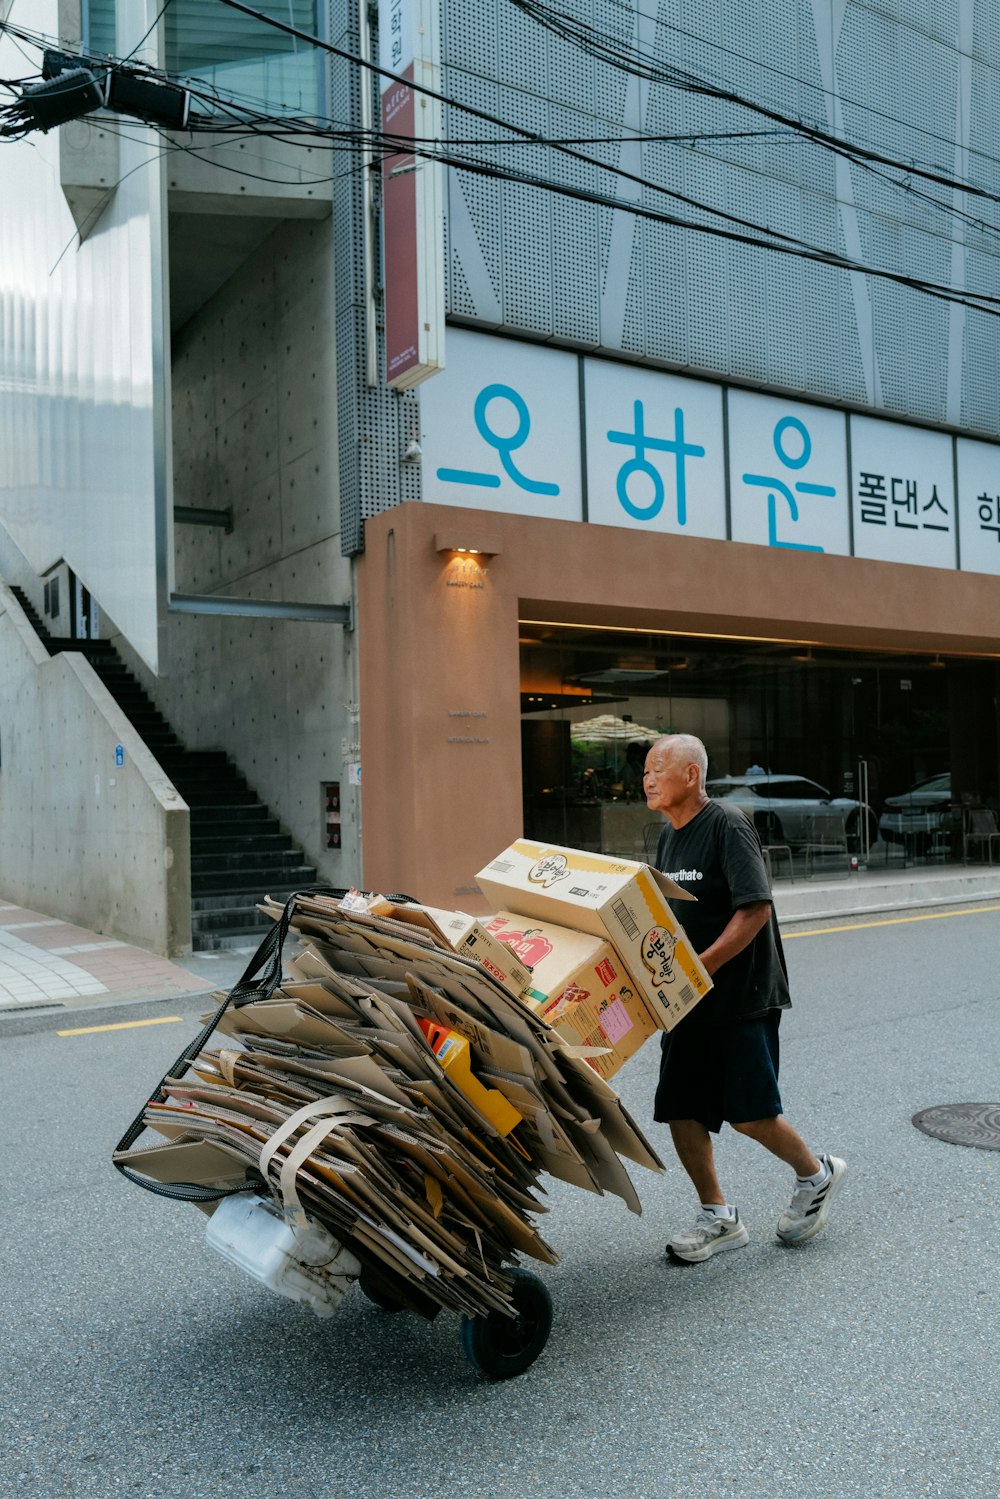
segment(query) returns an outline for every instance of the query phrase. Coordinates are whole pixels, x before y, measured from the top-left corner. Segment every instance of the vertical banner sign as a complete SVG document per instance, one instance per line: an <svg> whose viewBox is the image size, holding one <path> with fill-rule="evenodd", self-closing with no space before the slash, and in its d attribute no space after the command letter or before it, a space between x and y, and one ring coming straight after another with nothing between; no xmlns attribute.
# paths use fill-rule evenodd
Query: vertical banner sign
<svg viewBox="0 0 1000 1499"><path fill-rule="evenodd" d="M438 164L415 156L404 143L415 138L440 139L441 102L414 90L413 84L439 90L440 75L436 0L379 0L379 56L380 66L404 81L381 78L381 129L384 136L401 138L401 151L383 157L382 180L383 272L385 301L386 382L400 391L414 386L444 366L443 168Z"/></svg>

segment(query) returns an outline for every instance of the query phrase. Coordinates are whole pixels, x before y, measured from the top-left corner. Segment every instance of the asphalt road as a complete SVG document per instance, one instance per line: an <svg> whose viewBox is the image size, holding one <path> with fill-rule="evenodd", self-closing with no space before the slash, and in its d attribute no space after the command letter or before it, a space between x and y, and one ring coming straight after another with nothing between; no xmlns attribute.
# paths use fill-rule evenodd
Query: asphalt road
<svg viewBox="0 0 1000 1499"><path fill-rule="evenodd" d="M331 1322L273 1296L211 1253L198 1210L161 1201L125 1183L109 1165L112 1144L194 1028L195 1006L170 1007L185 1022L67 1037L45 1028L0 1042L3 1120L0 1312L6 1373L0 1381L0 1494L22 1498L163 1493L179 1499L366 1499L463 1495L463 1499L678 1499L682 1496L993 1499L1000 1493L1000 1402L997 1398L998 1153L935 1142L913 1128L911 1114L933 1103L1000 1100L1000 912L964 916L948 910L941 917L788 934L795 1009L782 1027L785 1111L813 1144L845 1156L853 1173L822 1237L795 1251L777 1243L772 1226L790 1191L785 1169L731 1131L720 1142L722 1175L751 1232L751 1246L698 1267L669 1267L661 1250L669 1229L692 1215L691 1195L676 1165L662 1178L635 1169L645 1216L553 1182L545 1232L563 1258L546 1276L557 1312L549 1347L525 1377L500 1385L483 1382L462 1357L456 1320L443 1312L435 1322L380 1313L354 1289ZM652 1043L618 1076L621 1093L640 1121L649 1120L657 1051ZM62 1017L38 1027L93 1022ZM666 1154L665 1131L649 1129Z"/></svg>

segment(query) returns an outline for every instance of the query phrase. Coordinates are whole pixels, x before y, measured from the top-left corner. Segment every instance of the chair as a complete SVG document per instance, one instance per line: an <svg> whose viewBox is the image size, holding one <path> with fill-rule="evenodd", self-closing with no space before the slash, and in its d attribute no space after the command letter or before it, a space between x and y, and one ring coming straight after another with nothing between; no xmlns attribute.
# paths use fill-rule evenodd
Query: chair
<svg viewBox="0 0 1000 1499"><path fill-rule="evenodd" d="M1000 843L1000 826L998 826L996 814L990 808L971 808L967 814L967 823L963 835L963 862L968 862L970 846L975 844L986 845L989 862L993 864L993 846L995 841Z"/></svg>
<svg viewBox="0 0 1000 1499"><path fill-rule="evenodd" d="M794 879L794 866L791 848L787 843L765 842L763 836L772 820L768 814L755 814L753 810L741 807L740 810L755 829L761 842L761 849L769 882L772 886L775 877L774 866L779 855L785 857L788 862L788 878L791 883Z"/></svg>
<svg viewBox="0 0 1000 1499"><path fill-rule="evenodd" d="M769 882L773 886L775 876L774 867L776 856L783 855L788 860L788 876L789 882L794 882L794 865L790 846L785 844L762 844L762 851Z"/></svg>
<svg viewBox="0 0 1000 1499"><path fill-rule="evenodd" d="M805 821L806 840L803 848L807 877L813 875L816 857L837 856L836 865L840 863L839 855L843 855L843 866L845 874L851 873L845 823L845 813L841 809L830 807L807 814Z"/></svg>
<svg viewBox="0 0 1000 1499"><path fill-rule="evenodd" d="M939 813L929 813L926 818L927 848L927 858L949 858L951 854L951 832L949 827L942 827Z"/></svg>

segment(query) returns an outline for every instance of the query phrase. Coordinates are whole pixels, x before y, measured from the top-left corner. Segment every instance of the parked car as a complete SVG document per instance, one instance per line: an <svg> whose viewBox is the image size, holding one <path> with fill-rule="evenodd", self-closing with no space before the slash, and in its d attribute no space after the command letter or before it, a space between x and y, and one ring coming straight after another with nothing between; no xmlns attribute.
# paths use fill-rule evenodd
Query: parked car
<svg viewBox="0 0 1000 1499"><path fill-rule="evenodd" d="M930 842L934 834L950 828L951 817L950 806L952 798L950 773L941 773L917 783L905 793L886 798L879 822L879 832L885 843Z"/></svg>
<svg viewBox="0 0 1000 1499"><path fill-rule="evenodd" d="M832 797L827 789L807 778L798 775L762 772L715 778L707 782L708 796L733 803L751 817L763 843L799 846L812 842L832 841L841 825L849 848L858 850L864 817L867 821L869 844L877 837L877 824L872 808L856 799Z"/></svg>

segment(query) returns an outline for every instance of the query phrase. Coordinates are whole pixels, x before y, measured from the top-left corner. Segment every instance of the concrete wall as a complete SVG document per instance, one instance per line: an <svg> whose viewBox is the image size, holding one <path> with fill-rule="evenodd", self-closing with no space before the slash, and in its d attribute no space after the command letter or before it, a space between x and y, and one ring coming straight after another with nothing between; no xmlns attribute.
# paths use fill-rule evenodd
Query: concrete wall
<svg viewBox="0 0 1000 1499"><path fill-rule="evenodd" d="M282 222L225 286L175 336L172 356L175 504L233 510L233 532L180 525L175 530L177 592L341 604L351 599L351 563L341 555L339 537L332 235L330 219L304 223ZM172 614L159 676L153 679L120 636L113 641L188 748L224 748L329 883L350 884L359 877L359 835L357 795L346 786L345 763L358 759L355 641L340 625ZM329 853L321 846L320 783L341 781L343 847Z"/></svg>
<svg viewBox="0 0 1000 1499"><path fill-rule="evenodd" d="M60 183L62 131L34 132L0 156L0 475L0 513L9 531L39 574L64 560L115 619L154 670L158 661L158 620L166 582L163 516L168 500L166 392L163 353L166 330L165 285L163 276L165 163L160 143L150 131L124 129L116 137L117 165L105 164L109 180L94 201L87 233L83 237ZM151 60L141 44L156 11L146 14L153 0L136 0L121 9L117 45L137 62ZM15 37L0 34L0 76L10 78L25 62ZM32 20L47 36L60 35L56 0L36 0Z"/></svg>
<svg viewBox="0 0 1000 1499"><path fill-rule="evenodd" d="M0 893L18 903L171 956L191 951L190 841L188 808L159 768L86 660L70 653L50 658L7 586L0 581ZM124 765L115 765L116 745L124 747Z"/></svg>

